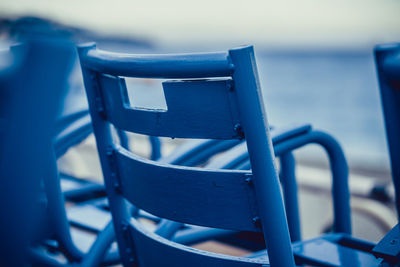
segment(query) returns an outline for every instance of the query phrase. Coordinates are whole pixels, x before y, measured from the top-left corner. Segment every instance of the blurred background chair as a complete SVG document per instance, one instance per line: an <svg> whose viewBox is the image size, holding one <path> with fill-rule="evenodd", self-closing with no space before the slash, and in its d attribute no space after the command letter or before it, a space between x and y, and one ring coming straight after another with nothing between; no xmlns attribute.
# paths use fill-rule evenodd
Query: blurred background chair
<svg viewBox="0 0 400 267"><path fill-rule="evenodd" d="M31 251L29 262L40 265L46 264L57 265L56 261L52 260L52 254L56 251L60 251L70 262L81 261L85 255L86 251L82 251L73 239L71 235L69 222L66 216L64 197L61 190L56 158L62 155L70 147L82 141L91 131L91 126L87 110L66 108L67 114L58 118L67 89L67 80L76 58L75 46L69 39L59 36L41 34L26 37L22 44L11 47L11 53L3 53L10 58L10 67L2 71L2 123L1 127L2 147L2 181L5 185L2 189L7 190L2 203L15 202L19 210L23 209L24 198L18 199L12 199L19 196L17 188L12 181L21 186L21 196L30 196L35 200L29 199L32 203L39 203L37 207L26 203L25 209L36 213L34 219L22 213L14 216L8 227L23 232L24 227L17 227L23 222L28 222L32 225L25 237L13 237L12 232L4 236L6 241L12 243L17 239L21 244L21 254L30 245L51 248L52 253L42 253L37 250ZM114 237L112 225L99 235L99 241L91 249L100 254L98 257L88 256L87 265L96 265L104 256L104 252L112 242ZM19 257L6 254L5 258L11 262L19 260L26 261L27 257ZM115 252L112 260L106 257L107 261L114 262L120 258ZM35 187L35 179L39 179L40 188ZM57 136L53 145L54 131ZM93 243L93 239L89 239L89 246ZM5 211L1 214L7 214L11 212ZM82 103L78 101L75 107ZM37 128L37 132L31 130ZM88 255L94 255L91 251Z"/></svg>
<svg viewBox="0 0 400 267"><path fill-rule="evenodd" d="M399 194L400 190L400 144L399 140L400 128L400 97L399 93L400 85L400 46L397 42L392 44L380 45L375 48L375 59L380 89L380 93L385 123L387 142L389 148L392 176L395 194L395 200L398 219L400 215L400 198ZM386 262L397 265L400 261L400 245L397 241L400 236L398 223L380 242L374 249L375 255L384 258Z"/></svg>
<svg viewBox="0 0 400 267"><path fill-rule="evenodd" d="M71 45L56 39L46 38L42 40L34 39L24 44L12 48L10 67L2 72L2 105L4 117L1 131L2 137L1 162L2 202L10 205L2 205L2 214L8 214L10 219L2 219L4 235L2 245L4 249L6 262L12 263L26 260L26 251L31 242L42 236L47 229L42 225L43 219L51 219L46 216L48 196L45 192L48 187L45 178L52 170L47 168L52 161L53 153L52 140L55 118L60 109L61 103L65 89L64 79L72 65L73 50ZM20 255L15 255L15 251L19 251ZM12 251L19 245L19 250ZM24 226L29 222L29 227Z"/></svg>

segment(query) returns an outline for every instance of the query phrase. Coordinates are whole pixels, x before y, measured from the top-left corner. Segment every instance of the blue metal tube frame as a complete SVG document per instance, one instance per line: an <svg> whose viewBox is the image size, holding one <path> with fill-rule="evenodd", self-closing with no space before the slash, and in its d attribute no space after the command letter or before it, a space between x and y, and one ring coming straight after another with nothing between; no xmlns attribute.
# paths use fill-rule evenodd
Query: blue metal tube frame
<svg viewBox="0 0 400 267"><path fill-rule="evenodd" d="M335 231L344 233L351 234L350 197L348 182L348 166L343 152L340 146L336 140L328 134L318 131L313 131L303 136L299 136L275 146L275 152L278 156L303 146L307 144L314 143L321 145L326 151L328 155L332 172L332 191L334 215L334 227Z"/></svg>
<svg viewBox="0 0 400 267"><path fill-rule="evenodd" d="M110 246L115 239L115 236L112 222L109 222L102 232L98 235L95 241L81 263L81 267L93 267L100 266ZM115 262L112 263L117 263L119 259L119 255L114 255Z"/></svg>
<svg viewBox="0 0 400 267"><path fill-rule="evenodd" d="M70 261L78 261L83 257L83 253L74 245L70 234L69 229L68 221L65 210L65 204L62 192L60 186L60 181L58 173L54 151L51 151L49 157L47 165L47 172L44 178L44 184L48 200L49 224L53 226L56 237L60 244L61 249Z"/></svg>
<svg viewBox="0 0 400 267"><path fill-rule="evenodd" d="M297 189L297 185L295 173L295 158L291 152L287 152L280 156L280 162L281 166L280 171L280 180L282 185L284 197L286 213L291 240L293 242L301 240L301 233L300 220Z"/></svg>
<svg viewBox="0 0 400 267"><path fill-rule="evenodd" d="M194 166L203 163L207 160L213 155L222 151L227 150L240 143L240 140L212 140L194 140L178 147L176 151L171 155L161 158L160 161L161 162L177 165L188 166Z"/></svg>
<svg viewBox="0 0 400 267"><path fill-rule="evenodd" d="M50 155L47 171L44 179L44 183L48 200L49 224L56 228L53 229L60 246L60 248L69 261L76 262L83 260L89 266L97 266L96 262L91 265L91 261L101 261L115 263L119 259L119 255L107 254L105 249L109 248L115 237L112 227L105 228L98 236L88 254L84 253L76 247L71 237L70 230L70 224L69 226L65 210L65 201L60 186L60 179L58 174L55 156L53 151ZM102 255L101 258L97 256Z"/></svg>
<svg viewBox="0 0 400 267"><path fill-rule="evenodd" d="M159 138L154 136L150 136L149 139L150 139L151 147L151 160L159 160L157 159L161 158L161 142Z"/></svg>

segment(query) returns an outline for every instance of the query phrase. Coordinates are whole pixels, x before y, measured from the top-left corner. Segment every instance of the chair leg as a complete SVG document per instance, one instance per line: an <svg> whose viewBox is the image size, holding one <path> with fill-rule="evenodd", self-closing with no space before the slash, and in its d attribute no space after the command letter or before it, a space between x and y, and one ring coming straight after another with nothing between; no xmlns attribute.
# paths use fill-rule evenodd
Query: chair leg
<svg viewBox="0 0 400 267"><path fill-rule="evenodd" d="M350 195L348 181L348 166L343 152L340 146L336 140L328 134L318 131L313 131L311 132L297 137L277 145L274 147L276 155L281 155L310 143L315 143L320 145L327 152L329 159L332 172L332 192L334 212L335 221L334 224L335 232L339 232L349 234L351 234L350 200Z"/></svg>
<svg viewBox="0 0 400 267"><path fill-rule="evenodd" d="M110 222L108 224L102 232L98 235L96 240L86 255L81 263L81 267L91 267L100 266L106 253L113 241L115 241L115 234L113 224L114 223Z"/></svg>
<svg viewBox="0 0 400 267"><path fill-rule="evenodd" d="M285 153L280 156L281 171L280 172L280 178L282 185L284 197L286 213L289 229L291 240L293 242L301 240L300 220L298 202L297 185L295 173L295 159L292 153L288 152L290 153Z"/></svg>

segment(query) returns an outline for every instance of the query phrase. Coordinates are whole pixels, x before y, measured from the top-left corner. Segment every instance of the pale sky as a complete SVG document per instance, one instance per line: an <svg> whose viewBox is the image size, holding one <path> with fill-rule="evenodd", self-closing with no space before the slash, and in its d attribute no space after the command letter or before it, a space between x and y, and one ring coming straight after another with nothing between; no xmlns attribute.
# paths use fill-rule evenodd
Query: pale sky
<svg viewBox="0 0 400 267"><path fill-rule="evenodd" d="M0 0L0 15L37 15L54 19L75 26L81 26L98 31L148 38L162 44L180 44L189 45L213 43L246 43L277 46L353 47L364 46L385 42L400 41L400 1L370 0L297 0L285 1L251 0L243 1L223 0L219 1L215 0L190 1L180 0L158 1L117 0L113 1L87 0Z"/></svg>

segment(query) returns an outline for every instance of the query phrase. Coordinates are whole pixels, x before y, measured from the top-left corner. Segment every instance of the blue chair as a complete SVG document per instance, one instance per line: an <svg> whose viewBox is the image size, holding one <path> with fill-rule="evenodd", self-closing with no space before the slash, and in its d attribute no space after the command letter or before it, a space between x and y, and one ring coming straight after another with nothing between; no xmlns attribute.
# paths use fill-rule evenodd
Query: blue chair
<svg viewBox="0 0 400 267"><path fill-rule="evenodd" d="M399 139L400 129L400 96L399 92L400 86L400 43L380 45L375 48L375 58L378 77L384 118L385 122L386 134L390 156L391 169L393 182L395 191L395 200L398 218L400 215L400 145ZM399 233L399 223L381 240L374 250L375 255L382 257L385 261L394 265L400 263L400 246L396 240L400 237Z"/></svg>
<svg viewBox="0 0 400 267"><path fill-rule="evenodd" d="M58 263L37 250L30 250L27 257L19 257L12 254L19 250L12 245L21 239L12 235L13 229L26 235L17 246L24 247L26 242L32 243L36 247L39 243L47 245L45 240L51 240L56 241L55 248L63 253L70 262L80 261L85 257L86 267L95 265L104 258L104 252L113 240L114 234L111 224L100 234L96 245L92 247L92 251L87 254L79 250L71 238L70 227L65 211L65 203L60 187L59 176L56 163L56 153L61 151L60 147L65 148L65 143L71 144L79 141L87 132L87 127L77 128L67 133L66 128L60 129L62 138L56 138L56 143L52 143L54 132L60 121L56 122L56 116L60 109L66 86L66 79L74 61L75 53L73 44L66 40L41 36L27 41L11 48L11 55L14 59L9 68L1 72L0 82L2 95L1 104L5 115L2 114L2 128L0 129L2 166L1 165L2 190L8 191L2 193L2 203L16 203L16 210L23 211L24 195L33 197L26 205L25 210L33 210L35 215L33 220L27 212L20 212L14 217L15 223L2 228L10 233L3 236L6 241L4 245L11 248L3 251L11 251L10 255L5 254L5 262L17 262L21 260L41 265L57 265ZM74 112L74 119L67 119L64 126L80 119L82 112ZM31 237L20 223L25 224L30 221L30 227ZM15 184L20 184L20 194L16 189ZM119 255L115 254L114 259L119 259ZM5 211L1 214L11 214ZM77 130L80 134L76 135Z"/></svg>
<svg viewBox="0 0 400 267"><path fill-rule="evenodd" d="M265 237L269 262L273 266L295 266L278 178L275 167L271 141L262 101L252 47L245 47L231 50L227 53L213 53L182 55L150 55L146 56L124 55L99 51L92 44L78 48L91 115L120 253L124 265L157 266L205 266L265 266L268 261L228 256L199 251L170 241L148 231L131 216L126 200L137 207L163 218L197 225L238 230L262 231ZM149 135L183 138L241 139L245 137L253 172L182 167L145 160L113 143L110 124L122 130ZM167 110L145 110L129 108L124 81L120 76L129 77L183 79L163 82L167 105Z"/></svg>
<svg viewBox="0 0 400 267"><path fill-rule="evenodd" d="M11 54L13 59L9 68L2 71L0 76L2 96L1 105L4 110L3 126L1 130L1 147L0 151L1 165L0 170L1 184L2 220L1 227L2 231L1 260L3 264L11 263L18 264L27 259L27 249L29 244L41 236L45 229L41 224L48 200L44 191L45 184L42 177L48 173L46 167L52 155L52 138L55 121L64 91L63 84L64 75L72 65L71 58L73 52L70 45L60 43L56 40L46 38L42 40L32 40L23 45L14 47ZM50 68L56 61L58 66L57 70ZM40 60L41 66L37 67Z"/></svg>

